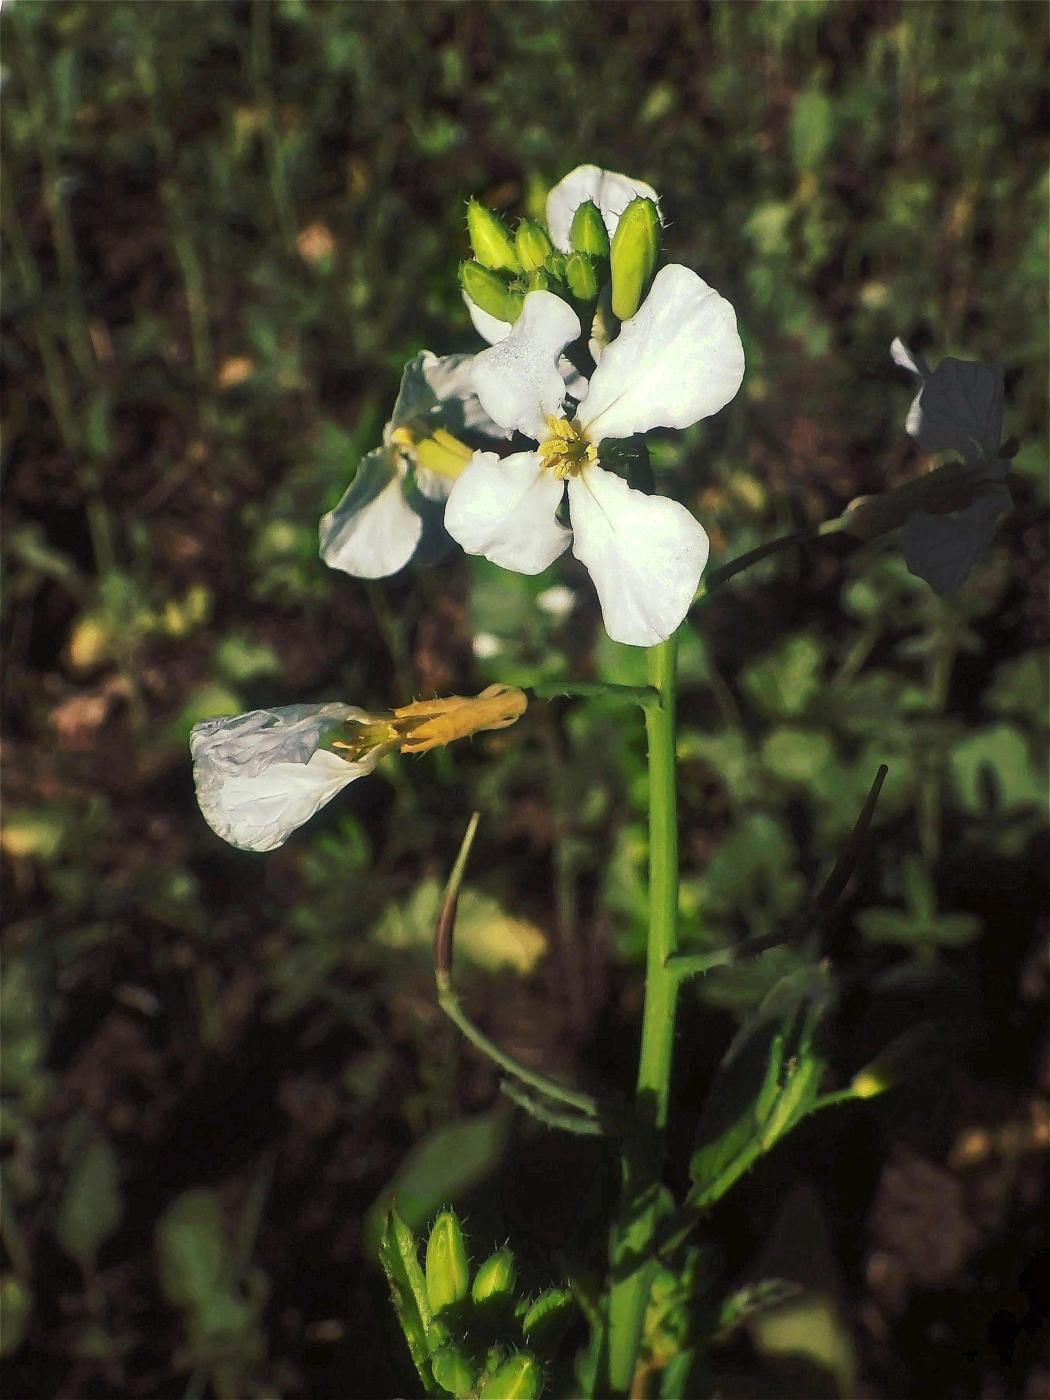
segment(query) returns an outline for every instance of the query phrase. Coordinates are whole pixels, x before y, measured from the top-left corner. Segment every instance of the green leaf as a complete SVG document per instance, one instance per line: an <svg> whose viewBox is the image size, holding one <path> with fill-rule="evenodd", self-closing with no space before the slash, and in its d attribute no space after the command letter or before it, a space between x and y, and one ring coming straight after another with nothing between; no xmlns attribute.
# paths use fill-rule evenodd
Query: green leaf
<svg viewBox="0 0 1050 1400"><path fill-rule="evenodd" d="M974 731L954 746L950 755L950 769L956 797L963 811L971 815L980 815L988 812L1011 813L1029 806L1044 804L1046 797L1045 772L1036 763L1021 732L1009 723L1000 724Z"/></svg>
<svg viewBox="0 0 1050 1400"><path fill-rule="evenodd" d="M204 1190L191 1190L179 1196L163 1213L157 1223L154 1236L161 1290L169 1301L177 1307L202 1309L223 1288L228 1258L228 1242L226 1236L225 1212L217 1194Z"/></svg>
<svg viewBox="0 0 1050 1400"><path fill-rule="evenodd" d="M95 1260L101 1247L118 1226L123 1214L118 1160L109 1140L99 1135L93 1137L82 1150L75 1152L71 1174L58 1210L55 1234L63 1248L83 1266L87 1266Z"/></svg>
<svg viewBox="0 0 1050 1400"><path fill-rule="evenodd" d="M824 649L816 638L808 635L798 635L791 638L775 651L750 664L741 674L741 685L753 702L766 714L780 718L792 718L803 714L823 688Z"/></svg>
<svg viewBox="0 0 1050 1400"><path fill-rule="evenodd" d="M765 767L782 782L807 787L819 787L829 775L834 776L837 765L835 750L831 741L825 734L793 726L774 729L768 734L762 745L761 758Z"/></svg>

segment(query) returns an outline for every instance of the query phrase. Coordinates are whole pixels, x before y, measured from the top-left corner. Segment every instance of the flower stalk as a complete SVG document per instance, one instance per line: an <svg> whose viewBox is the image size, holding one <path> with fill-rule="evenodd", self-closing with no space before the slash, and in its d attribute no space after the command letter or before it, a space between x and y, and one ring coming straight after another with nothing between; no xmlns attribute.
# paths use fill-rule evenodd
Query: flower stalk
<svg viewBox="0 0 1050 1400"><path fill-rule="evenodd" d="M662 1165L671 1078L677 993L681 979L672 963L677 947L678 876L675 731L677 634L648 651L648 680L658 699L645 709L649 768L649 926L642 1033L635 1101L637 1141L628 1143L623 1156L621 1204L612 1239L613 1278L609 1296L605 1394L628 1395L634 1376L654 1263L650 1257L659 1217L658 1185Z"/></svg>

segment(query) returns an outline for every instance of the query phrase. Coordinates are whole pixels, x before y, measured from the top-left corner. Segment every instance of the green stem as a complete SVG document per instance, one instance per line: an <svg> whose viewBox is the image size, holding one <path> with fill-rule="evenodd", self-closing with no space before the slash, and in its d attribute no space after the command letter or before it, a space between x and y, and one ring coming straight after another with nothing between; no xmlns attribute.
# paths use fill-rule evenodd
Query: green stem
<svg viewBox="0 0 1050 1400"><path fill-rule="evenodd" d="M675 728L676 636L648 652L648 680L660 699L645 709L649 768L649 929L641 1045L636 1092L636 1141L628 1143L623 1156L621 1205L613 1234L611 1257L613 1276L609 1297L609 1321L603 1394L628 1395L635 1372L652 1274L651 1249L659 1217L658 1188L662 1165L672 1065L676 1001L680 978L672 964L677 942L678 882Z"/></svg>

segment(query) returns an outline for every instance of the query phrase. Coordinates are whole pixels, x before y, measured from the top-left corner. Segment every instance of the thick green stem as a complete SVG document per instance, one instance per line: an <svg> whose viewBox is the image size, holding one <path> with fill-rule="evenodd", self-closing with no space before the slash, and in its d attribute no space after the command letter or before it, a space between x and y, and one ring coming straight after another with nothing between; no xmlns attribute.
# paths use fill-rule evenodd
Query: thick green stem
<svg viewBox="0 0 1050 1400"><path fill-rule="evenodd" d="M659 1217L659 1193L672 1066L676 999L680 979L672 965L677 939L678 879L675 730L676 637L671 638L648 652L649 681L659 698L645 709L649 765L649 929L641 1046L636 1092L636 1138L624 1149L621 1206L614 1230L611 1255L612 1271L603 1393L628 1395L635 1371L653 1270L652 1245Z"/></svg>

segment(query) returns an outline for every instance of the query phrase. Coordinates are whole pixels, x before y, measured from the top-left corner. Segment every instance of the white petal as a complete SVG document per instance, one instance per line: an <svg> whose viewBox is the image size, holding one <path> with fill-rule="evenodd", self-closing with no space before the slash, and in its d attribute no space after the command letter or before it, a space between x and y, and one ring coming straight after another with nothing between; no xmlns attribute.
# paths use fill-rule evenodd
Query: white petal
<svg viewBox="0 0 1050 1400"><path fill-rule="evenodd" d="M898 366L920 376L927 372L924 362L912 352L908 346L898 336L891 342L890 351L891 357Z"/></svg>
<svg viewBox="0 0 1050 1400"><path fill-rule="evenodd" d="M616 339L606 347L577 416L595 443L605 437L624 438L657 427L684 428L718 411L736 395L744 373L744 356L733 307L689 268L673 264L660 270L644 303L633 317L624 322Z"/></svg>
<svg viewBox="0 0 1050 1400"><path fill-rule="evenodd" d="M640 197L651 199L658 204L658 195L649 184L616 172L604 171L595 165L581 165L564 177L548 194L546 208L548 230L555 246L565 253L570 251L570 232L573 215L580 205L591 199L599 208L611 239L623 211L634 199Z"/></svg>
<svg viewBox="0 0 1050 1400"><path fill-rule="evenodd" d="M335 508L322 517L319 527L320 556L327 565L356 577L375 579L396 573L407 564L415 552L422 532L422 519L406 500L403 489L404 470L394 451L384 446L363 457L353 482Z"/></svg>
<svg viewBox="0 0 1050 1400"><path fill-rule="evenodd" d="M569 305L550 292L536 290L525 297L520 317L505 340L474 357L472 380L485 411L499 424L510 431L521 431L538 442L546 436L545 417L560 412L565 396L565 385L557 366L563 349L582 332L578 319Z"/></svg>
<svg viewBox="0 0 1050 1400"><path fill-rule="evenodd" d="M705 531L683 505L664 497L644 495L610 472L598 467L591 467L568 483L570 514L574 535L573 552L589 570L596 587L607 633L615 641L646 647L662 642L676 630L689 609L709 553L709 541Z"/></svg>
<svg viewBox="0 0 1050 1400"><path fill-rule="evenodd" d="M469 297L463 292L463 298L472 322L479 335L491 345L499 343L509 335L512 328L511 323L499 319L481 308Z"/></svg>
<svg viewBox="0 0 1050 1400"><path fill-rule="evenodd" d="M405 365L395 405L384 436L386 442L394 428L409 426L420 436L440 426L455 436L466 430L479 431L501 439L507 436L483 410L471 383L473 356L461 354L439 357L428 351L423 351Z"/></svg>
<svg viewBox="0 0 1050 1400"><path fill-rule="evenodd" d="M468 553L482 555L502 567L524 574L538 574L567 548L572 534L554 518L562 497L563 483L540 467L537 453L517 453L501 460L493 453L478 453L454 485L445 509L445 529Z"/></svg>
<svg viewBox="0 0 1050 1400"><path fill-rule="evenodd" d="M1004 395L1004 380L1002 367L993 363L964 361L948 356L941 361L936 370L923 378L922 388L911 406L906 421L906 430L927 453L956 450L970 463L997 456L1001 441Z"/></svg>
<svg viewBox="0 0 1050 1400"><path fill-rule="evenodd" d="M978 558L993 538L999 516L1012 508L1012 498L1004 486L993 486L982 493L964 510L953 515L941 516L919 511L908 520L902 532L903 553L909 572L925 581L942 597L951 598L967 580Z"/></svg>
<svg viewBox="0 0 1050 1400"><path fill-rule="evenodd" d="M320 706L297 705L217 718L194 726L190 739L198 801L204 817L219 836L242 849L261 851L274 849L350 782L374 768L381 754L375 749L358 762L348 763L332 752L318 747L323 736L345 721L365 722L371 717L364 711L339 702Z"/></svg>

